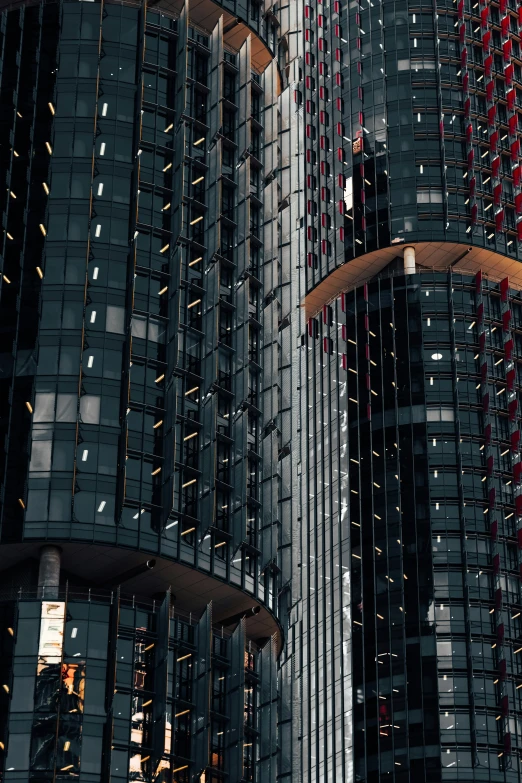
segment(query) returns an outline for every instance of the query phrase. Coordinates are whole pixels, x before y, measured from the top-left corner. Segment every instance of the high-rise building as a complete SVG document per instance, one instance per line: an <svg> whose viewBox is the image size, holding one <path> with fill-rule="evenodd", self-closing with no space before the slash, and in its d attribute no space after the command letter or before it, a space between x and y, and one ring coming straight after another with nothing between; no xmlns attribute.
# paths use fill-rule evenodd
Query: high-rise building
<svg viewBox="0 0 522 783"><path fill-rule="evenodd" d="M77 779L85 783L392 783L521 782L522 722L522 475L519 392L522 385L522 174L519 148L522 14L513 1L330 0L282 5L245 0L128 3L3 1L0 34L0 193L0 430L0 780L40 783Z"/></svg>
<svg viewBox="0 0 522 783"><path fill-rule="evenodd" d="M281 104L288 97L293 41L279 50L278 37L297 9L279 14L255 1L152 2L2 2L0 36L0 212L2 216L0 248L0 780L39 783L78 780L86 782L213 783L276 780L278 690L276 661L284 639L277 609L282 603L281 558L289 559L291 532L288 441L291 391L289 344L278 291L290 287L281 270L281 226L288 226L292 199L283 200L290 164L279 148L294 126L281 128ZM263 310L268 307L271 330L262 335Z"/></svg>
<svg viewBox="0 0 522 783"><path fill-rule="evenodd" d="M308 318L299 360L302 364L300 503L287 656L293 663L294 728L293 739L294 781L304 782L417 783L449 781L521 781L522 664L520 563L522 516L520 441L522 215L520 148L520 9L516 3L451 0L395 2L305 2L302 78L296 94L303 120L305 254L299 257L303 268L302 304Z"/></svg>

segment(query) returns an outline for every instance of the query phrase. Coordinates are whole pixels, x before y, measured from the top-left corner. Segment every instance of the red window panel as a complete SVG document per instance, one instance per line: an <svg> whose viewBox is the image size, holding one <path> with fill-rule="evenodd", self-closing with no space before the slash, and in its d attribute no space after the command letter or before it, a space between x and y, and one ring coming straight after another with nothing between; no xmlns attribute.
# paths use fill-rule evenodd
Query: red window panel
<svg viewBox="0 0 522 783"><path fill-rule="evenodd" d="M495 218L495 223L496 231L500 233L503 229L504 217L504 209L501 209L496 213Z"/></svg>
<svg viewBox="0 0 522 783"><path fill-rule="evenodd" d="M480 15L481 17L481 24L482 28L487 28L488 22L489 10L488 6L482 10Z"/></svg>
<svg viewBox="0 0 522 783"><path fill-rule="evenodd" d="M488 110L488 122L490 126L494 126L495 125L496 113L496 104L493 104Z"/></svg>
<svg viewBox="0 0 522 783"><path fill-rule="evenodd" d="M341 302L341 308L342 312L346 312L346 294L342 293L340 298ZM346 340L346 328L344 324L343 326L342 335L344 340Z"/></svg>
<svg viewBox="0 0 522 783"><path fill-rule="evenodd" d="M323 308L323 323L328 326L331 326L333 322L333 311L331 306L329 305L324 305Z"/></svg>
<svg viewBox="0 0 522 783"><path fill-rule="evenodd" d="M521 168L520 166L516 166L513 170L512 172L513 176L513 183L516 187L520 184L521 180Z"/></svg>
<svg viewBox="0 0 522 783"><path fill-rule="evenodd" d="M515 89L512 89L507 92L506 96L508 108L509 111L513 111L515 103L516 93Z"/></svg>
<svg viewBox="0 0 522 783"><path fill-rule="evenodd" d="M322 14L318 14L317 19L317 23L319 28L322 28L324 24L324 17Z"/></svg>
<svg viewBox="0 0 522 783"><path fill-rule="evenodd" d="M519 26L522 26L522 5L520 5L518 9L518 22Z"/></svg>
<svg viewBox="0 0 522 783"><path fill-rule="evenodd" d="M507 5L507 0L499 0L499 6L500 14L502 15L505 13Z"/></svg>
<svg viewBox="0 0 522 783"><path fill-rule="evenodd" d="M340 25L336 24L334 27L334 34L336 38L341 38L341 29Z"/></svg>
<svg viewBox="0 0 522 783"><path fill-rule="evenodd" d="M516 114L510 116L508 122L509 133L513 136L516 132L518 119Z"/></svg>
<svg viewBox="0 0 522 783"><path fill-rule="evenodd" d="M344 227L340 227L339 230L339 240L342 244L344 242L344 238L345 234L344 231Z"/></svg>
<svg viewBox="0 0 522 783"><path fill-rule="evenodd" d="M318 45L320 52L327 51L327 47L326 43L324 39L320 37L318 40Z"/></svg>
<svg viewBox="0 0 522 783"><path fill-rule="evenodd" d="M322 109L319 116L320 122L323 126L325 123L325 113Z"/></svg>
<svg viewBox="0 0 522 783"><path fill-rule="evenodd" d="M492 174L494 178L498 178L500 170L500 165L501 161L499 156L498 156L493 159L492 164Z"/></svg>
<svg viewBox="0 0 522 783"><path fill-rule="evenodd" d="M504 43L502 47L503 53L504 61L507 62L510 60L512 51L512 42L510 38L509 40Z"/></svg>
<svg viewBox="0 0 522 783"><path fill-rule="evenodd" d="M321 224L323 228L329 228L329 224L328 226L329 221L329 217L327 213L322 213L321 218Z"/></svg>
<svg viewBox="0 0 522 783"><path fill-rule="evenodd" d="M466 92L468 91L469 83L469 74L467 71L464 75L463 80L463 91Z"/></svg>
<svg viewBox="0 0 522 783"><path fill-rule="evenodd" d="M510 145L511 155L511 159L513 162L517 162L518 160L520 148L520 143L518 138Z"/></svg>
<svg viewBox="0 0 522 783"><path fill-rule="evenodd" d="M515 206L516 212L518 215L522 214L522 193L518 193L515 197Z"/></svg>
<svg viewBox="0 0 522 783"><path fill-rule="evenodd" d="M338 186L343 189L344 189L345 185L344 179L344 175L340 174L338 176Z"/></svg>
<svg viewBox="0 0 522 783"><path fill-rule="evenodd" d="M467 97L464 104L464 108L465 118L469 120L470 115L471 101L469 97Z"/></svg>
<svg viewBox="0 0 522 783"><path fill-rule="evenodd" d="M337 97L336 100L336 108L338 111L342 111L343 106L342 101L343 100L339 97Z"/></svg>
<svg viewBox="0 0 522 783"><path fill-rule="evenodd" d="M305 5L304 11L306 20L307 19L310 19L311 15L311 10L309 5Z"/></svg>
<svg viewBox="0 0 522 783"><path fill-rule="evenodd" d="M344 201L342 198L338 203L338 207L339 213L340 215L344 215Z"/></svg>
<svg viewBox="0 0 522 783"><path fill-rule="evenodd" d="M488 102L492 102L493 100L494 87L494 83L495 82L491 81L487 83L486 88L486 97Z"/></svg>
<svg viewBox="0 0 522 783"><path fill-rule="evenodd" d="M324 100L325 98L325 89L322 85L319 89L319 95L320 99Z"/></svg>
<svg viewBox="0 0 522 783"><path fill-rule="evenodd" d="M501 184L497 184L493 189L494 203L497 206L499 206L501 202L502 186Z"/></svg>
<svg viewBox="0 0 522 783"><path fill-rule="evenodd" d="M516 373L514 369L510 369L506 374L506 377L507 387L509 391L513 391L514 389L515 383ZM517 463L520 464L522 468L522 463Z"/></svg>
<svg viewBox="0 0 522 783"><path fill-rule="evenodd" d="M491 31L488 30L483 36L482 40L483 46L483 50L485 51L489 51L490 44L491 38Z"/></svg>
<svg viewBox="0 0 522 783"><path fill-rule="evenodd" d="M461 66L466 68L467 64L467 49L465 46L462 48L461 55Z"/></svg>
<svg viewBox="0 0 522 783"><path fill-rule="evenodd" d="M506 361L510 361L512 357L514 344L513 339L509 339L509 340L505 342L504 346L505 356Z"/></svg>
<svg viewBox="0 0 522 783"><path fill-rule="evenodd" d="M509 16L505 16L501 21L501 33L504 38L508 37L509 29Z"/></svg>
<svg viewBox="0 0 522 783"><path fill-rule="evenodd" d="M464 0L459 0L458 7L458 18L461 19L464 17Z"/></svg>
<svg viewBox="0 0 522 783"><path fill-rule="evenodd" d="M335 76L335 80L336 86L341 86L342 82L341 75L340 73L336 73Z"/></svg>
<svg viewBox="0 0 522 783"><path fill-rule="evenodd" d="M337 150L337 155L338 159L340 162L344 162L344 151L342 147L339 147Z"/></svg>
<svg viewBox="0 0 522 783"><path fill-rule="evenodd" d="M311 38L311 30L307 28L306 30L305 28L305 41L310 42Z"/></svg>
<svg viewBox="0 0 522 783"><path fill-rule="evenodd" d="M466 139L468 143L471 143L473 134L473 128L471 124L468 124L466 128Z"/></svg>
<svg viewBox="0 0 522 783"><path fill-rule="evenodd" d="M336 48L335 53L335 57L336 61L341 62L342 58L342 51L340 48ZM357 39L358 43L358 47L360 50L360 43L361 39L359 38Z"/></svg>
<svg viewBox="0 0 522 783"><path fill-rule="evenodd" d="M502 315L503 331L508 332L510 328L510 324L512 316L512 314L511 310L506 310Z"/></svg>
<svg viewBox="0 0 522 783"><path fill-rule="evenodd" d="M474 176L470 178L469 185L469 192L471 197L474 197L476 189L476 177Z"/></svg>
<svg viewBox="0 0 522 783"><path fill-rule="evenodd" d="M459 30L459 38L461 43L465 43L465 32L466 30L465 23L464 23L460 25Z"/></svg>
<svg viewBox="0 0 522 783"><path fill-rule="evenodd" d="M349 369L348 368L348 358L346 354L343 354L342 357L342 368L345 370Z"/></svg>
<svg viewBox="0 0 522 783"><path fill-rule="evenodd" d="M308 333L310 337L314 337L315 338L317 337L319 333L319 329L317 320L314 318L309 318L308 321Z"/></svg>
<svg viewBox="0 0 522 783"><path fill-rule="evenodd" d="M493 55L488 55L485 59L484 64L486 77L490 77L492 72L493 59Z"/></svg>
<svg viewBox="0 0 522 783"><path fill-rule="evenodd" d="M337 0L335 0L334 5L334 13L340 13L341 9L341 5L339 1Z"/></svg>

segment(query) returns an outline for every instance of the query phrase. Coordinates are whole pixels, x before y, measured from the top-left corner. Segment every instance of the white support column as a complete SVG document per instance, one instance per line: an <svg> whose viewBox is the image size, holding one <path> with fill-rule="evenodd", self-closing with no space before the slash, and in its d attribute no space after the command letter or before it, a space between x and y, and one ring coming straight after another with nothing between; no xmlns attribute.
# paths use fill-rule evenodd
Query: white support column
<svg viewBox="0 0 522 783"><path fill-rule="evenodd" d="M408 246L404 248L403 258L404 260L404 274L415 274L416 269L415 264L415 248L412 246Z"/></svg>

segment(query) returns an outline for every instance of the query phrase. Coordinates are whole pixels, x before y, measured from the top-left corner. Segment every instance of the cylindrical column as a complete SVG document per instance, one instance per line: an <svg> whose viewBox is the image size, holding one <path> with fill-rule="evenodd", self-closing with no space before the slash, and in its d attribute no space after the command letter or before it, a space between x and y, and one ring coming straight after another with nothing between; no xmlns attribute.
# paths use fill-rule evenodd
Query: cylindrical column
<svg viewBox="0 0 522 783"><path fill-rule="evenodd" d="M58 546L52 545L45 545L40 550L40 556L38 580L38 592L40 597L45 598L57 598L58 594L60 578L61 550Z"/></svg>
<svg viewBox="0 0 522 783"><path fill-rule="evenodd" d="M404 248L403 258L404 260L404 274L415 274L416 269L415 266L415 247L411 246L408 246Z"/></svg>

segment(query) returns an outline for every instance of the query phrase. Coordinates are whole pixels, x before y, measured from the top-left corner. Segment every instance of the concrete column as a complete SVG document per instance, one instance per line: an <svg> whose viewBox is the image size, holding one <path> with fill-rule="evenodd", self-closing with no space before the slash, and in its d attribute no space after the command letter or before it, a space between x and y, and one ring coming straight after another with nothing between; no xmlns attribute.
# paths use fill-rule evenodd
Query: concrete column
<svg viewBox="0 0 522 783"><path fill-rule="evenodd" d="M403 258L404 260L404 274L415 274L416 269L415 264L415 248L412 246L408 246L404 248Z"/></svg>
<svg viewBox="0 0 522 783"><path fill-rule="evenodd" d="M44 598L57 599L60 580L61 550L58 546L52 545L46 545L40 548L40 556L38 580L38 591L39 597Z"/></svg>

